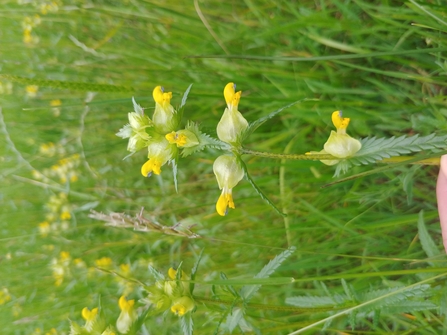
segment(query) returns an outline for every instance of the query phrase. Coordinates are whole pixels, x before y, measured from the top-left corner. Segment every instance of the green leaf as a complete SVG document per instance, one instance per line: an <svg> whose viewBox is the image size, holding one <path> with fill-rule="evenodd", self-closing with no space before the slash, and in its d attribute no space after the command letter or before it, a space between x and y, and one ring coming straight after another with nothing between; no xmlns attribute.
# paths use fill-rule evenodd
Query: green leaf
<svg viewBox="0 0 447 335"><path fill-rule="evenodd" d="M239 295L232 285L227 285L227 291L228 291L235 297L239 297ZM220 273L220 278L223 280L228 280L228 278L225 273L221 272Z"/></svg>
<svg viewBox="0 0 447 335"><path fill-rule="evenodd" d="M191 277L192 283L191 281L189 286L190 292L190 294L192 294L194 290L195 286L194 280L198 269L198 267L202 258L204 250L204 248L203 248L200 253L198 257L191 270Z"/></svg>
<svg viewBox="0 0 447 335"><path fill-rule="evenodd" d="M156 281L160 281L165 280L165 276L162 274L157 270L150 265L149 264L148 269L149 271L152 276Z"/></svg>
<svg viewBox="0 0 447 335"><path fill-rule="evenodd" d="M423 211L419 211L418 224L418 229L419 237L423 249L429 258L431 258L440 254L440 252L433 240L429 234L426 228L423 215Z"/></svg>
<svg viewBox="0 0 447 335"><path fill-rule="evenodd" d="M241 308L233 308L233 310L227 316L226 322L225 324L231 334L232 332L237 326L242 319L243 317L244 312L243 311Z"/></svg>
<svg viewBox="0 0 447 335"><path fill-rule="evenodd" d="M256 184L249 174L248 171L247 167L244 161L238 156L238 161L239 161L244 172L247 180L255 190L262 199L267 202L267 204L271 206L277 213L284 217L288 216L287 215L279 210L270 200Z"/></svg>
<svg viewBox="0 0 447 335"><path fill-rule="evenodd" d="M284 251L273 259L266 265L263 268L254 278L259 279L267 278L276 271L276 270L296 249L295 247L291 247ZM243 301L248 302L256 292L260 289L262 285L251 285L242 287L240 291L240 296L245 300Z"/></svg>
<svg viewBox="0 0 447 335"><path fill-rule="evenodd" d="M184 93L183 97L182 98L181 105L180 103L179 109L183 108L186 104L186 103L188 96L193 84L190 84Z"/></svg>
<svg viewBox="0 0 447 335"><path fill-rule="evenodd" d="M192 335L194 326L192 317L191 313L187 313L187 314L181 317L180 318L180 322L183 333L183 335Z"/></svg>
<svg viewBox="0 0 447 335"><path fill-rule="evenodd" d="M190 121L186 124L185 129L190 131L194 133L199 141L198 145L191 147L187 147L182 149L182 157L186 157L192 154L200 151L206 148L206 147L210 147L222 150L227 150L231 147L228 144L214 138L200 131L198 124Z"/></svg>
<svg viewBox="0 0 447 335"><path fill-rule="evenodd" d="M315 308L335 306L337 304L332 297L326 296L321 297L319 296L297 296L293 297L290 297L285 300L286 304L304 308Z"/></svg>
<svg viewBox="0 0 447 335"><path fill-rule="evenodd" d="M134 105L134 110L137 114L142 115L144 115L144 111L142 107L138 104L136 102L134 98L135 97L132 97L133 107Z"/></svg>
<svg viewBox="0 0 447 335"><path fill-rule="evenodd" d="M178 181L177 177L178 173L178 153L177 153L175 158L170 161L171 165L172 165L172 169L174 182L175 189L178 194Z"/></svg>
<svg viewBox="0 0 447 335"><path fill-rule="evenodd" d="M436 136L436 134L431 134L431 135L420 137L416 135L409 137L405 136L386 138L378 138L374 137L361 139L362 147L354 156L348 159L351 164L356 165L365 165L376 162L385 158L418 152L425 150L435 150L447 147L447 136Z"/></svg>

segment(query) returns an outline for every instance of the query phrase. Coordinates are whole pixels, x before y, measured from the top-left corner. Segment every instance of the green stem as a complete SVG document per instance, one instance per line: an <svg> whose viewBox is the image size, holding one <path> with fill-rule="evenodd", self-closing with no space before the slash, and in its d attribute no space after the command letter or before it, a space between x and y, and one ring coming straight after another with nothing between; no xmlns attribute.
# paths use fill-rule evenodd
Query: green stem
<svg viewBox="0 0 447 335"><path fill-rule="evenodd" d="M269 158L276 159L301 160L336 160L340 159L328 154L282 154L265 152L261 152L242 148L240 151L241 154L248 154L256 156Z"/></svg>
<svg viewBox="0 0 447 335"><path fill-rule="evenodd" d="M247 154L255 156L269 158L274 159L297 160L339 160L341 159L328 154L282 154L278 153L262 152L241 148L239 152L242 154ZM395 157L385 158L376 162L380 163L401 163L411 159L415 156L396 156ZM413 162L409 162L409 164L430 165L440 165L440 157L435 157Z"/></svg>

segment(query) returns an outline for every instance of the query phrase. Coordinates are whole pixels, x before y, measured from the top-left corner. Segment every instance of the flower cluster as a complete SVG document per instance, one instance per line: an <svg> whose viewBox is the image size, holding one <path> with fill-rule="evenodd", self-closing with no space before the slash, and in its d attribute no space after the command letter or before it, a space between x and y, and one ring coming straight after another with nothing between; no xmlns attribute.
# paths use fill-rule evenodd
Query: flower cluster
<svg viewBox="0 0 447 335"><path fill-rule="evenodd" d="M40 233L45 238L50 232L54 232L62 230L67 230L69 227L69 221L71 218L71 206L68 201L67 194L63 192L59 193L51 196L45 206L47 213L45 217L45 221L38 224L38 228Z"/></svg>
<svg viewBox="0 0 447 335"><path fill-rule="evenodd" d="M58 178L59 182L64 183L68 181L73 182L71 183L78 181L78 170L80 163L80 155L76 153L71 155L67 155L66 150L63 144L59 143L55 144L51 142L40 145L39 152L42 156L49 157L59 156L59 160L49 168L42 169L42 172L35 170L32 171L32 174L35 179L45 181L43 182L48 182L50 178Z"/></svg>
<svg viewBox="0 0 447 335"><path fill-rule="evenodd" d="M132 154L144 148L148 149L148 160L141 168L141 172L144 177L149 177L153 174L159 175L161 172L161 167L170 161L174 165L178 155L178 148L188 148L198 146L200 134L194 132L195 127L190 126L183 129L179 129L181 119L180 114L171 104L172 93L164 91L163 87L157 86L153 91L153 96L155 103L155 109L151 119L144 113L144 109L133 100L134 104L134 112L128 113L129 124L125 125L116 135L124 139L129 138L127 149Z"/></svg>
<svg viewBox="0 0 447 335"><path fill-rule="evenodd" d="M236 85L231 82L224 87L223 94L227 105L216 128L218 139L214 139L207 135L200 132L198 126L193 123L188 123L185 128L179 130L182 113L177 111L170 103L172 96L172 92L165 92L161 86L154 87L153 95L155 108L152 119L145 115L143 108L133 101L135 111L128 114L129 124L125 125L116 135L120 137L129 139L127 148L132 154L139 150L147 147L149 160L141 167L141 174L146 177L161 173L161 167L168 162L172 162L174 169L174 179L177 187L176 175L178 148L182 148L182 155L186 156L207 146L227 151L214 161L213 168L221 194L216 203L216 210L219 215L225 216L230 208L234 209L233 188L246 176L258 193L270 204L276 208L262 193L250 178L241 156L243 153L264 154L245 150L242 145L245 138L265 121L276 115L285 108L291 106L296 102L278 110L252 123L248 122L238 109L242 91L236 91ZM321 160L324 164L333 165L352 156L361 149L361 142L349 136L346 132L350 119L342 117L341 111L337 111L332 114L332 119L337 131L332 131L322 151L306 153L309 155L315 155L315 161L320 159L316 154L337 158ZM189 88L183 99L180 108L184 106ZM265 153L264 157L280 157L275 154L269 155ZM305 159L305 155L295 155Z"/></svg>
<svg viewBox="0 0 447 335"><path fill-rule="evenodd" d="M179 129L180 121L180 114L170 103L172 92L165 92L161 86L157 86L153 91L153 96L155 103L155 109L151 120L146 114L145 116L143 108L134 101L134 111L128 114L129 124L125 125L116 135L122 138L129 138L127 148L132 154L141 149L147 147L149 160L141 167L142 176L148 177L154 174L160 175L162 166L169 162L175 164L178 154L178 148L183 148L182 155L186 156L208 145L216 147L225 147L230 153L222 155L215 160L213 168L219 187L222 191L216 205L217 212L221 215L225 215L229 208L235 208L232 196L232 189L242 179L244 175L237 152L241 145L244 132L249 126L247 121L238 110L239 101L241 96L241 91L235 92L235 83L228 83L224 89L224 95L226 102L226 108L217 126L217 134L220 141L211 139L208 135L201 133L194 123L189 122L184 129Z"/></svg>
<svg viewBox="0 0 447 335"><path fill-rule="evenodd" d="M23 19L22 23L23 31L23 42L28 45L34 45L39 43L39 37L33 33L33 29L40 25L42 21L39 15L35 14L34 16L27 16ZM30 3L35 6L36 9L39 10L42 15L46 15L50 12L57 12L59 8L62 4L62 2L58 0L46 1L36 1L18 0L18 4L26 4Z"/></svg>
<svg viewBox="0 0 447 335"><path fill-rule="evenodd" d="M158 279L153 286L146 288L149 294L148 299L158 310L163 311L168 309L177 316L182 316L191 311L196 307L191 293L189 283L184 281L190 279L182 270L180 275L177 270L170 268L168 272L168 279Z"/></svg>
<svg viewBox="0 0 447 335"><path fill-rule="evenodd" d="M90 310L90 309L86 307L81 311L82 317L85 321L85 325L81 326L75 322L71 321L71 327L69 335L116 335L117 333L126 334L130 329L138 317L138 315L134 308L135 300L127 300L125 296L121 296L118 302L119 307L121 311L119 316L116 321L115 326L111 325L107 325L104 316L100 314L100 310L96 307Z"/></svg>

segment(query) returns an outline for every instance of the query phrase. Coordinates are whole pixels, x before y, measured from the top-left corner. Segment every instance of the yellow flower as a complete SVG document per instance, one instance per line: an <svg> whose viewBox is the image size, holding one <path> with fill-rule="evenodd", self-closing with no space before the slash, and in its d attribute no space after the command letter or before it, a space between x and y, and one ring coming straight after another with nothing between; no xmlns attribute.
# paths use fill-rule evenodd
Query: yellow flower
<svg viewBox="0 0 447 335"><path fill-rule="evenodd" d="M238 110L238 106L242 91L236 92L235 91L236 84L232 83L228 83L224 89L224 95L226 102L227 106L217 126L217 134L219 139L227 143L234 144L240 144L241 137L242 135L248 127L248 123L247 121Z"/></svg>
<svg viewBox="0 0 447 335"><path fill-rule="evenodd" d="M353 138L346 133L346 130L350 122L350 118L342 118L342 111L336 111L332 113L332 121L338 132L331 131L330 137L324 145L324 151L338 158L344 158L349 157L353 155L361 149L361 144L358 140ZM336 160L324 160L322 162L328 165L333 165L339 162Z"/></svg>
<svg viewBox="0 0 447 335"><path fill-rule="evenodd" d="M184 129L176 132L174 131L170 133L166 134L165 138L167 139L170 144L176 144L178 148L179 147L191 147L195 146L199 144L199 142L196 135L192 132L186 129Z"/></svg>
<svg viewBox="0 0 447 335"><path fill-rule="evenodd" d="M122 333L127 333L134 322L137 318L137 314L135 310L134 311L134 306L135 300L128 300L124 297L126 296L121 296L118 303L121 310L121 312L117 320L116 325L117 330Z"/></svg>
<svg viewBox="0 0 447 335"><path fill-rule="evenodd" d="M97 318L98 310L98 308L94 308L91 310L90 310L86 307L82 310L82 314L81 312L83 318L86 322L84 328L89 332L92 330Z"/></svg>
<svg viewBox="0 0 447 335"><path fill-rule="evenodd" d="M51 227L48 221L40 222L38 226L40 234L42 234L44 237L48 235L51 230Z"/></svg>
<svg viewBox="0 0 447 335"><path fill-rule="evenodd" d="M195 305L193 300L190 297L186 296L182 296L174 301L172 306L171 307L171 312L175 314L175 315L182 316L194 309Z"/></svg>
<svg viewBox="0 0 447 335"><path fill-rule="evenodd" d="M150 177L153 173L157 175L161 174L161 167L174 157L176 150L176 146L171 144L164 138L160 138L151 142L148 147L148 156L149 160L141 167L141 172L144 177Z"/></svg>
<svg viewBox="0 0 447 335"><path fill-rule="evenodd" d="M68 220L72 217L71 216L70 212L65 210L65 211L62 212L60 216L60 219L63 220Z"/></svg>
<svg viewBox="0 0 447 335"><path fill-rule="evenodd" d="M112 264L112 259L108 257L103 257L94 261L97 267L99 267L106 268L111 266Z"/></svg>
<svg viewBox="0 0 447 335"><path fill-rule="evenodd" d="M11 300L11 296L7 288L2 288L0 291L0 305L2 305L10 301Z"/></svg>
<svg viewBox="0 0 447 335"><path fill-rule="evenodd" d="M157 86L153 91L153 97L156 103L155 110L153 116L153 121L156 131L162 134L166 134L170 132L174 131L177 125L177 114L173 107L170 103L172 96L172 92L164 92L163 87Z"/></svg>
<svg viewBox="0 0 447 335"><path fill-rule="evenodd" d="M25 89L28 97L33 98L35 98L37 95L38 90L38 86L34 85L27 85Z"/></svg>
<svg viewBox="0 0 447 335"><path fill-rule="evenodd" d="M228 207L234 209L235 207L232 195L232 188L234 188L243 177L244 173L240 165L235 156L231 155L220 155L215 161L213 165L213 170L217 180L219 187L222 191L222 192L216 204L216 209L219 215L223 216L227 215Z"/></svg>
<svg viewBox="0 0 447 335"><path fill-rule="evenodd" d="M341 111L336 111L332 113L332 121L337 130L336 132L332 131L327 141L324 145L324 149L319 152L311 152L307 154L329 154L335 157L340 158L346 158L352 156L361 149L362 146L360 141L349 136L346 132L348 126L351 118L343 118ZM340 162L337 160L321 160L321 162L327 165L334 165Z"/></svg>

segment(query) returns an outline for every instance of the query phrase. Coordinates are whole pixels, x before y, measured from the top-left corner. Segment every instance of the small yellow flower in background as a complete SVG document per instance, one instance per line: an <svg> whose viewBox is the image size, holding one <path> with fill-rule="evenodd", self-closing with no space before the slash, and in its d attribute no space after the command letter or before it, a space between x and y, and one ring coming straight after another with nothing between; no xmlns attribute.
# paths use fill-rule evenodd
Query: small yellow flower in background
<svg viewBox="0 0 447 335"><path fill-rule="evenodd" d="M106 268L111 267L111 266L113 262L111 258L107 257L102 257L102 258L95 260L95 264L97 267Z"/></svg>
<svg viewBox="0 0 447 335"><path fill-rule="evenodd" d="M174 131L177 126L177 114L174 108L170 103L172 96L172 92L164 92L163 87L157 86L153 91L153 97L156 104L154 113L152 118L156 131L164 135L173 131Z"/></svg>
<svg viewBox="0 0 447 335"><path fill-rule="evenodd" d="M60 219L63 220L69 220L71 217L71 215L69 211L66 210L62 212L60 216Z"/></svg>
<svg viewBox="0 0 447 335"><path fill-rule="evenodd" d="M219 215L224 216L227 214L228 208L235 208L235 207L232 195L232 190L239 182L244 176L244 172L241 167L237 159L234 155L220 155L215 161L213 165L213 170L217 180L219 187L222 191L222 192L216 204L216 209Z"/></svg>
<svg viewBox="0 0 447 335"><path fill-rule="evenodd" d="M160 138L153 141L148 145L148 156L149 160L141 167L141 172L144 177L150 177L153 173L157 175L161 174L161 167L174 157L177 149L175 145L169 143L169 141L164 138Z"/></svg>
<svg viewBox="0 0 447 335"><path fill-rule="evenodd" d="M352 156L361 149L361 144L359 140L353 138L346 133L346 130L350 122L350 118L343 118L341 111L336 111L332 113L332 121L337 130L338 131L331 131L330 137L324 145L324 149L319 153L323 154L326 153L338 158L346 158ZM333 165L337 164L340 160L322 160L323 163L327 165Z"/></svg>
<svg viewBox="0 0 447 335"><path fill-rule="evenodd" d="M59 7L57 2L55 1L50 2L41 4L40 5L40 10L43 15L49 14L47 13L49 12L57 12Z"/></svg>
<svg viewBox="0 0 447 335"><path fill-rule="evenodd" d="M227 143L234 144L239 144L242 135L248 127L248 123L247 121L238 110L238 106L242 91L235 92L236 85L233 83L228 83L224 89L224 95L226 102L227 106L217 126L217 134L219 139Z"/></svg>
<svg viewBox="0 0 447 335"><path fill-rule="evenodd" d="M31 98L35 98L37 95L38 90L38 86L34 85L27 85L25 89L28 97Z"/></svg>
<svg viewBox="0 0 447 335"><path fill-rule="evenodd" d="M51 328L50 331L46 332L45 335L57 335L57 330L55 328Z"/></svg>
<svg viewBox="0 0 447 335"><path fill-rule="evenodd" d="M118 303L121 310L121 312L117 320L116 325L117 330L122 333L127 333L137 318L138 317L136 312L134 309L135 300L127 300L125 296L121 296Z"/></svg>
<svg viewBox="0 0 447 335"><path fill-rule="evenodd" d="M183 129L183 130L176 131L178 132L173 131L170 133L166 134L165 138L167 139L170 144L176 144L178 148L179 147L191 147L195 146L199 144L199 142L196 135L192 132L186 129Z"/></svg>
<svg viewBox="0 0 447 335"><path fill-rule="evenodd" d="M81 313L83 318L86 322L84 326L85 330L86 330L89 332L91 332L96 322L96 320L98 316L98 308L93 308L91 311L89 308L85 307L82 311L82 313Z"/></svg>
<svg viewBox="0 0 447 335"><path fill-rule="evenodd" d="M52 274L54 279L55 279L55 286L61 286L65 278L66 277L70 275L70 271L69 267L71 258L69 253L65 251L61 251L60 254L59 258L54 258L51 263Z"/></svg>
<svg viewBox="0 0 447 335"><path fill-rule="evenodd" d="M74 265L78 268L86 268L86 265L84 261L80 258L77 258L73 260Z"/></svg>
<svg viewBox="0 0 447 335"><path fill-rule="evenodd" d="M44 155L48 157L53 157L56 152L56 147L54 143L52 142L47 142L49 143L44 143L40 145L39 150L40 154Z"/></svg>
<svg viewBox="0 0 447 335"><path fill-rule="evenodd" d="M5 287L0 290L0 305L2 305L10 301L11 300L11 296L7 288L6 289Z"/></svg>
<svg viewBox="0 0 447 335"><path fill-rule="evenodd" d="M183 296L173 301L173 305L171 307L171 312L175 314L175 315L182 316L194 309L195 305L194 301L189 297L187 296Z"/></svg>
<svg viewBox="0 0 447 335"><path fill-rule="evenodd" d="M60 99L55 99L50 101L50 106L52 107L53 115L56 117L60 116L60 108L59 108L62 104L62 103Z"/></svg>
<svg viewBox="0 0 447 335"><path fill-rule="evenodd" d="M45 237L50 233L51 229L51 227L48 221L40 222L38 226L40 234L44 236L42 237Z"/></svg>

